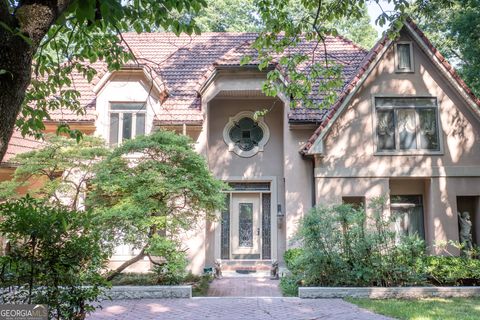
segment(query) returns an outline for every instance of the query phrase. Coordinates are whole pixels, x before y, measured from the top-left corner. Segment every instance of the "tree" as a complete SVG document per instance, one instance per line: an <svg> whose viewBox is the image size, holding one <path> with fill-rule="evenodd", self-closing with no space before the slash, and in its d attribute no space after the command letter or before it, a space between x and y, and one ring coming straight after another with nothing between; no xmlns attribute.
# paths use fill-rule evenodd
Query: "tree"
<svg viewBox="0 0 480 320"><path fill-rule="evenodd" d="M110 279L132 264L147 256L154 265L163 265L154 256L167 259L172 247L182 250L180 240L181 233L192 229L200 221L213 216L214 211L224 206L224 196L222 192L226 187L223 183L212 176L208 169L204 158L193 150L191 139L166 131L158 131L148 135L126 141L96 167L95 175L91 182L90 192L86 201L102 219L104 225L108 225L112 232L105 233L105 240L117 244L129 244L140 250L135 257L124 263L111 273L107 279Z"/></svg>
<svg viewBox="0 0 480 320"><path fill-rule="evenodd" d="M262 22L257 12L254 0L207 0L207 6L201 9L195 16L195 21L202 32L210 31L215 32L258 32L262 27Z"/></svg>
<svg viewBox="0 0 480 320"><path fill-rule="evenodd" d="M22 188L27 189L31 196L49 201L53 205L70 208L70 210L85 209L83 199L88 189L88 182L91 178L95 167L99 161L110 153L103 140L95 137L86 136L79 142L73 139L61 136L47 135L44 148L17 155L12 161L17 164L12 180L0 182L0 199L18 199L22 195L17 191Z"/></svg>
<svg viewBox="0 0 480 320"><path fill-rule="evenodd" d="M434 3L427 7L420 9L418 5L411 8L411 13L416 19L419 25L436 47L447 59L453 63L462 78L477 95L480 95L480 0L469 0L465 1L455 0L446 2Z"/></svg>
<svg viewBox="0 0 480 320"><path fill-rule="evenodd" d="M186 19L181 21L175 20L173 14L188 11L198 12L205 4L205 0L146 0L142 1L100 0L27 0L23 1L9 0L1 0L0 5L0 158L2 160L15 125L19 126L23 134L32 134L39 137L44 128L43 119L49 119L49 111L65 108L81 114L83 110L78 101L79 93L73 87L70 75L73 70L78 71L91 80L97 71L88 65L102 59L110 69L118 68L127 61L133 58L126 45L121 39L121 32L132 28L137 31L148 31L163 28L179 33L184 32L191 33L200 31L192 19ZM69 129L68 125L63 124L59 129L79 138L81 133Z"/></svg>
<svg viewBox="0 0 480 320"><path fill-rule="evenodd" d="M101 232L94 215L88 211L82 212L52 205L42 200L27 196L17 200L11 200L0 204L0 234L9 238L8 251L0 257L0 277L1 303L48 304L48 319L84 319L86 314L95 309L93 302L98 302L99 296L105 290L106 282L101 275L108 257L102 246Z"/></svg>

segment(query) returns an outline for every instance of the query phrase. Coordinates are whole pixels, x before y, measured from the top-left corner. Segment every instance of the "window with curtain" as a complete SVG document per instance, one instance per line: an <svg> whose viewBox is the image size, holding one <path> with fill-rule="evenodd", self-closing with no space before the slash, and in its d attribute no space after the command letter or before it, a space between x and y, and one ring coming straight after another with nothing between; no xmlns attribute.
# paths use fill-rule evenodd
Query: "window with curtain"
<svg viewBox="0 0 480 320"><path fill-rule="evenodd" d="M396 195L391 195L391 213L393 217L395 232L398 240L403 236L411 236L418 235L421 239L425 239L424 223L423 202L421 195L404 195L400 196Z"/></svg>
<svg viewBox="0 0 480 320"><path fill-rule="evenodd" d="M437 110L436 98L375 98L376 118L377 151L423 150L436 151L440 150Z"/></svg>
<svg viewBox="0 0 480 320"><path fill-rule="evenodd" d="M111 103L109 115L110 116L109 141L110 145L114 146L119 144L125 140L134 138L135 136L144 135L146 128L146 112L144 103Z"/></svg>
<svg viewBox="0 0 480 320"><path fill-rule="evenodd" d="M396 70L402 72L410 72L414 70L413 65L412 50L411 49L412 44L410 43L397 43L396 46L396 56L397 54L396 61L397 61Z"/></svg>

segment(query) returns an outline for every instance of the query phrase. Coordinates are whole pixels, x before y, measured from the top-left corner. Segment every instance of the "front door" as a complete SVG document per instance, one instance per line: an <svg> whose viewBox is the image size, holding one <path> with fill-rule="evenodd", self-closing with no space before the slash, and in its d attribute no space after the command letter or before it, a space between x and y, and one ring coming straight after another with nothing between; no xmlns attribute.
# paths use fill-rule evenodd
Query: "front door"
<svg viewBox="0 0 480 320"><path fill-rule="evenodd" d="M239 194L233 194L232 199L232 212L231 229L232 241L231 246L233 259L260 259L260 238L261 223L260 214L260 194L256 193L243 193Z"/></svg>

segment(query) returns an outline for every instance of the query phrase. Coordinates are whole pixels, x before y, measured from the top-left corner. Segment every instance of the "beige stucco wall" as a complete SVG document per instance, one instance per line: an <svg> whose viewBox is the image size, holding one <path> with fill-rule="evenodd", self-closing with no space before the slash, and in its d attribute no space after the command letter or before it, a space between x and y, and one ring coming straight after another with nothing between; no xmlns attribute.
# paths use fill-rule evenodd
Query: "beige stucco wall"
<svg viewBox="0 0 480 320"><path fill-rule="evenodd" d="M316 158L316 193L318 202L324 202L328 199L338 202L342 195L372 196L379 193L398 192L405 194L423 194L427 242L432 245L438 240L458 240L458 229L456 213L456 197L462 195L480 195L480 122L467 104L446 80L419 47L417 43L413 42L415 73L396 73L394 69L394 51L392 46L386 53L384 58L378 63L324 139L324 155ZM376 95L389 96L437 96L440 115L442 154L432 155L418 153L410 155L375 155L373 104L373 99ZM389 178L414 178L402 181L396 180L392 190L389 190ZM402 40L412 40L407 33L402 33ZM432 248L432 252L440 252L439 248Z"/></svg>
<svg viewBox="0 0 480 320"><path fill-rule="evenodd" d="M96 129L95 134L103 138L108 142L109 134L109 121L110 123L109 113L110 103L121 102L133 102L142 103L146 102L145 111L146 109L146 132L150 133L153 127L153 121L155 114L159 112L160 108L160 104L155 91L146 80L143 73L135 72L122 72L113 74L111 78L106 83L97 94L96 103L97 118L95 122Z"/></svg>
<svg viewBox="0 0 480 320"><path fill-rule="evenodd" d="M241 180L256 180L264 178L268 181L273 176L276 181L276 190L271 190L276 193L277 202L285 208L285 185L283 179L284 150L283 141L284 119L283 103L279 100L263 99L215 98L208 104L208 141L207 156L209 167L213 174L224 181ZM270 137L263 150L248 158L241 157L228 149L223 137L223 131L230 118L243 111L258 111L268 108L275 104L272 110L265 115L264 120L270 131ZM207 233L206 264L212 264L214 260L215 244L215 233L211 230ZM284 226L278 232L278 248L285 248Z"/></svg>

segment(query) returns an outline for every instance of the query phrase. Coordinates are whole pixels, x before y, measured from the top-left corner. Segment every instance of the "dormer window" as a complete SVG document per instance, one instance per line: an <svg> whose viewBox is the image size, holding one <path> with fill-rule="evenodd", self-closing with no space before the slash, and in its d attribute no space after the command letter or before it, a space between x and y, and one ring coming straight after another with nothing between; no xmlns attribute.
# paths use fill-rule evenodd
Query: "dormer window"
<svg viewBox="0 0 480 320"><path fill-rule="evenodd" d="M412 42L408 42L402 41L404 42L397 42L395 45L395 72L414 72L413 51Z"/></svg>
<svg viewBox="0 0 480 320"><path fill-rule="evenodd" d="M110 122L109 135L109 141L110 145L114 146L118 145L125 140L133 138L137 136L145 134L146 124L146 114L145 103L111 103L109 113Z"/></svg>

